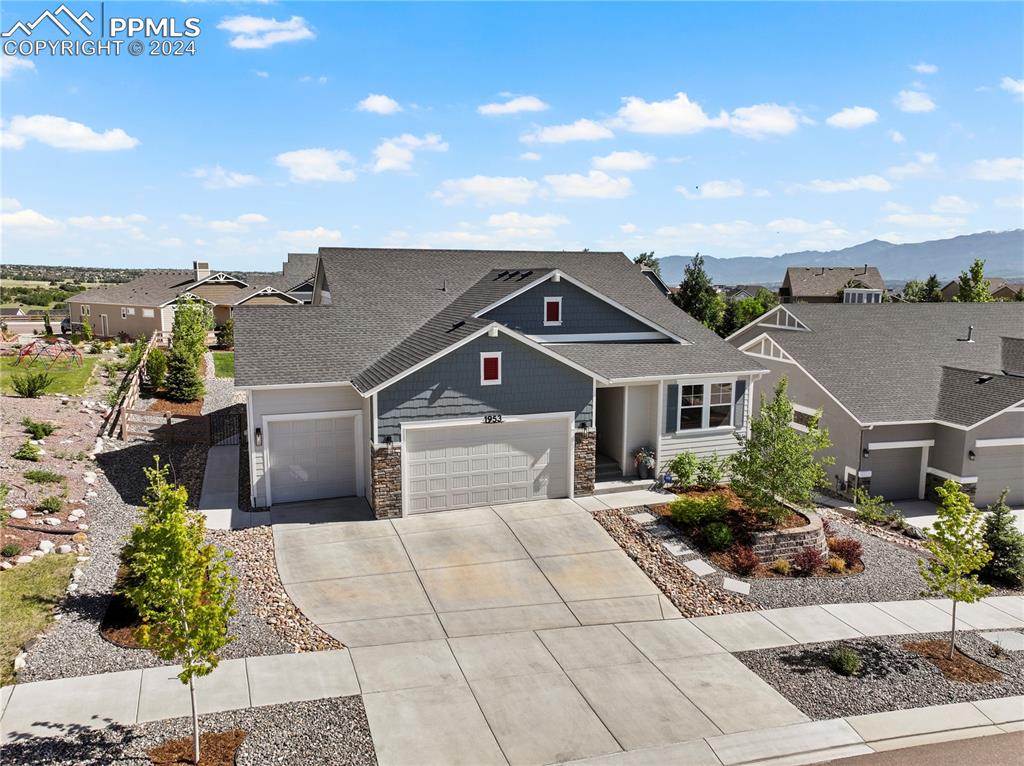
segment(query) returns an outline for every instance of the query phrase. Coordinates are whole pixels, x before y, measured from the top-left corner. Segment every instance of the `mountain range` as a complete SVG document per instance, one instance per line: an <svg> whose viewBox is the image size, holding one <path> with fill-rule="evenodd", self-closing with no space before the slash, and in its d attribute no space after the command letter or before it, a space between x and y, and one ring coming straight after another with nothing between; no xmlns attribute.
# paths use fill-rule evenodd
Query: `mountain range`
<svg viewBox="0 0 1024 766"><path fill-rule="evenodd" d="M802 251L767 257L744 256L728 258L705 256L705 268L716 284L780 284L788 266L857 266L865 264L877 266L886 281L901 282L911 279L924 279L933 272L943 281L953 279L977 257L986 261L985 270L987 275L1014 278L1024 277L1024 229L1001 232L984 232L925 242L896 244L876 239L843 249L831 251ZM684 267L693 256L671 255L659 259L663 280L670 285L677 285L681 280Z"/></svg>

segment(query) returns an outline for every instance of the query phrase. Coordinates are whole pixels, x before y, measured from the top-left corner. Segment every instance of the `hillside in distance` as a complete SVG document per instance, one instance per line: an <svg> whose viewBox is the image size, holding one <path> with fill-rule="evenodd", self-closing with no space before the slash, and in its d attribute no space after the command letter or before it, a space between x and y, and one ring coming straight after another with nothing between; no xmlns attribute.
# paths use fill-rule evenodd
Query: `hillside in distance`
<svg viewBox="0 0 1024 766"><path fill-rule="evenodd" d="M977 257L986 261L985 271L987 275L1014 278L1024 277L1024 229L1001 232L983 232L946 239L915 243L896 244L878 240L873 240L836 251L807 251L788 253L770 257L745 256L730 258L705 257L705 266L713 281L720 284L780 284L788 266L854 266L866 264L877 266L886 281L902 282L911 279L923 279L935 272L942 281L953 279ZM677 285L682 277L684 267L693 256L673 255L659 259L663 278L670 285Z"/></svg>

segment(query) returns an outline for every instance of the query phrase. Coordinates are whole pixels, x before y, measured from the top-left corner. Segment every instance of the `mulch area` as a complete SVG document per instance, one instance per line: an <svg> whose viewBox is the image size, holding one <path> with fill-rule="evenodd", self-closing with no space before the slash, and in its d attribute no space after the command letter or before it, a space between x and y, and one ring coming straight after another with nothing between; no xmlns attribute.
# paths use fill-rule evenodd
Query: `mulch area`
<svg viewBox="0 0 1024 766"><path fill-rule="evenodd" d="M157 393L151 393L147 395L143 395L142 400L147 403L147 408L155 413L169 412L173 415L188 416L196 416L201 415L203 402L202 398L193 402L177 402L164 398ZM201 379L206 380L206 360L205 355L200 360L198 367L198 374Z"/></svg>
<svg viewBox="0 0 1024 766"><path fill-rule="evenodd" d="M905 643L904 648L926 658L936 665L945 677L952 681L972 683L987 683L1000 680L1002 676L992 668L978 662L958 650L950 657L948 641L934 639Z"/></svg>
<svg viewBox="0 0 1024 766"><path fill-rule="evenodd" d="M238 750L245 738L246 732L239 729L200 734L200 755L199 766L234 766ZM167 741L146 751L154 766L163 766L173 764L194 764L193 757L194 742L192 737L184 737Z"/></svg>
<svg viewBox="0 0 1024 766"><path fill-rule="evenodd" d="M100 633L103 638L117 646L133 649L144 648L138 637L138 631L142 624L139 614L125 596L115 592L108 605L100 626Z"/></svg>
<svg viewBox="0 0 1024 766"><path fill-rule="evenodd" d="M744 500L729 486L721 486L710 490L691 488L684 489L670 488L670 490L680 498L704 499L712 495L717 495L727 500L726 511L723 521L736 535L744 535L752 531L765 531L801 527L808 523L807 519L799 514L787 509L784 516L778 521L772 520L749 508ZM652 507L652 513L671 519L670 503Z"/></svg>

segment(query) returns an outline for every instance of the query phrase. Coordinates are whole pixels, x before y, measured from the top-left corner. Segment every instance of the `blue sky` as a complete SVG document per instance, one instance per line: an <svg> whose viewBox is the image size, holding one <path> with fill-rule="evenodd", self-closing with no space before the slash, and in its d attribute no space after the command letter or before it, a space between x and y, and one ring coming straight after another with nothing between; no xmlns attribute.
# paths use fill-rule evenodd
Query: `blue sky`
<svg viewBox="0 0 1024 766"><path fill-rule="evenodd" d="M199 17L195 57L40 57L1 61L3 261L180 268L198 256L223 269L276 269L289 251L306 251L321 245L570 248L653 250L658 254L769 255L800 249L835 249L873 238L912 241L1024 226L1024 4L983 4L585 4L106 3L106 16ZM59 4L4 2L0 18L4 30ZM70 3L71 10L100 16L99 3Z"/></svg>

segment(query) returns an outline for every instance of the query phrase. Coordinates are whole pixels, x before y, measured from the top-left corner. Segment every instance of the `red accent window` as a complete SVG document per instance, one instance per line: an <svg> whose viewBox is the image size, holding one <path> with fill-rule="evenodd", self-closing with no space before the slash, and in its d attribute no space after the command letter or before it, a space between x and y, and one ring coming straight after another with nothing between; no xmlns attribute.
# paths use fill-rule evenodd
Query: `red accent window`
<svg viewBox="0 0 1024 766"><path fill-rule="evenodd" d="M483 360L483 377L484 381L496 381L500 379L500 361L498 357L485 357Z"/></svg>
<svg viewBox="0 0 1024 766"><path fill-rule="evenodd" d="M545 320L548 322L560 322L560 302L552 300L545 303Z"/></svg>

